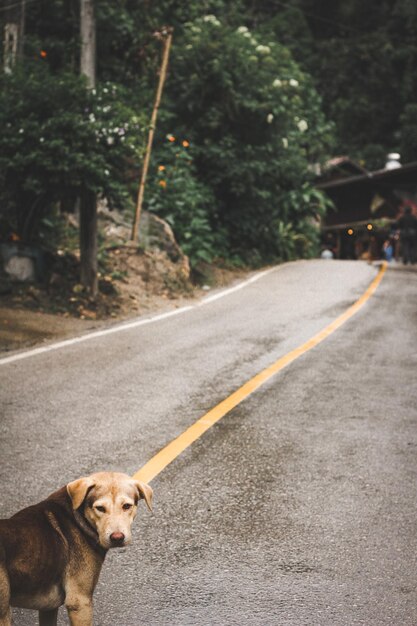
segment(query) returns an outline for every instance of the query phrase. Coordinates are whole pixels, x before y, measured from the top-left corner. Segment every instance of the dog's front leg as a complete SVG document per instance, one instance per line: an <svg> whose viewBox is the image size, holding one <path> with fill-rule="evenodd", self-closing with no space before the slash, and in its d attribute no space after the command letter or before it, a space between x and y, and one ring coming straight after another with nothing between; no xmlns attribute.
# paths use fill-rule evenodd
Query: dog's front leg
<svg viewBox="0 0 417 626"><path fill-rule="evenodd" d="M0 626L11 626L11 619L10 596L10 585L8 575L5 566L0 566Z"/></svg>
<svg viewBox="0 0 417 626"><path fill-rule="evenodd" d="M57 626L58 609L53 609L55 610L47 611L39 611L39 626Z"/></svg>
<svg viewBox="0 0 417 626"><path fill-rule="evenodd" d="M11 610L9 607L4 613L0 613L0 626L10 626L12 625L11 618Z"/></svg>
<svg viewBox="0 0 417 626"><path fill-rule="evenodd" d="M93 622L93 612L92 597L78 596L75 598L69 598L65 603L68 613L71 626L92 626Z"/></svg>

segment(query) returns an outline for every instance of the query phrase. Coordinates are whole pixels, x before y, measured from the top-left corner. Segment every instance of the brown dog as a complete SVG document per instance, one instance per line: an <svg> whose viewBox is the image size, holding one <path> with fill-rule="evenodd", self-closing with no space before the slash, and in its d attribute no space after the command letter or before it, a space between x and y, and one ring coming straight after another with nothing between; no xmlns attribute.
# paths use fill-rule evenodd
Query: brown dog
<svg viewBox="0 0 417 626"><path fill-rule="evenodd" d="M126 546L131 540L131 525L136 515L138 500L143 497L150 510L152 501L152 488L121 473L102 472L73 481L40 503L22 510L9 519L0 521L0 626L11 626L11 606L39 610L40 626L56 626L59 605L66 604L71 626L92 626L92 597L108 548Z"/></svg>

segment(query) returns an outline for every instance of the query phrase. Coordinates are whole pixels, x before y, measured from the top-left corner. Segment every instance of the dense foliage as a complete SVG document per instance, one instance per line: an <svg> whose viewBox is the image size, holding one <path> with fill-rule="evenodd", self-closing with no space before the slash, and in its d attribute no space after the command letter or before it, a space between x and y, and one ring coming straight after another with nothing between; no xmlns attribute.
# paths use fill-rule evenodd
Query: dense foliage
<svg viewBox="0 0 417 626"><path fill-rule="evenodd" d="M167 24L174 27L174 41L146 195L146 206L170 221L180 242L194 263L217 256L254 262L314 254L317 231L313 220L326 209L324 198L313 189L313 167L332 153L347 153L373 168L382 166L386 152L398 149L406 160L417 159L416 136L417 80L415 74L416 55L417 7L413 0L377 0L335 2L328 0L270 0L261 4L246 0L203 0L196 2L133 0L97 0L98 94L87 95L79 79L79 0L41 0L27 4L25 50L22 70L1 78L0 121L5 132L0 140L0 182L1 210L17 217L18 227L22 233L36 232L36 219L58 204L64 208L82 188L92 189L125 208L137 193L130 180L137 178L145 126L152 106L160 61L161 43L153 34Z"/></svg>
<svg viewBox="0 0 417 626"><path fill-rule="evenodd" d="M142 147L140 119L123 101L123 89L105 82L98 90L86 91L83 79L70 73L51 74L47 68L34 65L0 76L0 123L2 130L0 137L0 201L2 212L10 217L19 236L27 242L36 237L40 220L56 206L72 209L76 199L87 189L107 198L110 204L122 205L128 194L129 175L134 165L138 166Z"/></svg>
<svg viewBox="0 0 417 626"><path fill-rule="evenodd" d="M290 248L285 253L279 223L290 224L295 233L303 231L305 221L321 211L316 203L301 203L289 193L310 181L309 165L323 159L331 137L331 130L321 111L321 102L309 79L294 62L288 50L266 36L242 25L235 27L221 21L212 13L185 24L183 36L173 52L168 123L176 122L172 132L186 136L193 146L198 177L215 193L215 203L210 212L210 222L215 230L226 233L228 248L236 253L249 252L245 256L254 262L279 256L290 257Z"/></svg>
<svg viewBox="0 0 417 626"><path fill-rule="evenodd" d="M409 135L410 106L417 106L417 3L413 0L348 0L343 2L331 0L300 0L289 3L278 0L269 0L270 25L277 35L290 49L298 61L314 78L316 86L323 98L325 113L336 123L337 151L363 161L369 169L383 167L387 152L400 151L404 162L417 159L417 143L411 146ZM252 18L256 20L258 12L255 8Z"/></svg>
<svg viewBox="0 0 417 626"><path fill-rule="evenodd" d="M221 250L226 251L221 233L213 229L210 224L210 216L216 204L215 198L210 187L201 182L197 176L188 140L168 135L165 141L156 154L149 182L147 208L165 219L171 226L182 249L189 256L193 267L200 261L210 262ZM158 156L161 158L157 164Z"/></svg>

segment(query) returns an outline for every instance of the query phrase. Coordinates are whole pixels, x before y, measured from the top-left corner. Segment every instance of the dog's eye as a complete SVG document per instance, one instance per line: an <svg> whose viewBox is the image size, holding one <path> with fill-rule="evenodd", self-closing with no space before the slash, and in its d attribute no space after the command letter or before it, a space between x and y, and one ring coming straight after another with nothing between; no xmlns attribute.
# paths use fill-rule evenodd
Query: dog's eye
<svg viewBox="0 0 417 626"><path fill-rule="evenodd" d="M124 509L122 510L128 510L132 508L132 504L128 503L125 503L122 508Z"/></svg>
<svg viewBox="0 0 417 626"><path fill-rule="evenodd" d="M102 513L106 513L104 512L106 511L104 506L96 506L95 509L100 512Z"/></svg>

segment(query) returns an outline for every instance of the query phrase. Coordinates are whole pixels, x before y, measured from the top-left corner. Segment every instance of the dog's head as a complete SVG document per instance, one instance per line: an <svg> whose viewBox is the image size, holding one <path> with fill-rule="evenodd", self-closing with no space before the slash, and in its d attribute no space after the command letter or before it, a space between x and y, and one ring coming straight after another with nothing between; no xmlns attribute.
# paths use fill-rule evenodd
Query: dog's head
<svg viewBox="0 0 417 626"><path fill-rule="evenodd" d="M67 485L67 491L71 499L74 511L78 511L82 506L82 515L90 526L97 532L100 545L106 549L114 547L122 547L129 544L131 540L131 525L136 515L139 498L144 500L151 511L153 493L151 487L124 474L111 472L101 472L73 481Z"/></svg>

